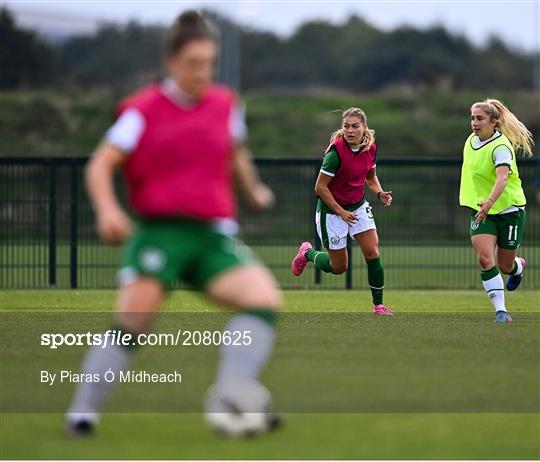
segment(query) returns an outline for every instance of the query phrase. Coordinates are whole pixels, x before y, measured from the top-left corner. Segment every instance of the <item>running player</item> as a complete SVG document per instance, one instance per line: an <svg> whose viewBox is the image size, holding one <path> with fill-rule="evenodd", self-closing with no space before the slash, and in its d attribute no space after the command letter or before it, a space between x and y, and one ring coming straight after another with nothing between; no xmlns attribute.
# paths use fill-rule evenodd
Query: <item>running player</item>
<svg viewBox="0 0 540 462"><path fill-rule="evenodd" d="M373 314L383 316L393 315L392 310L383 304L384 270L379 254L377 233L372 209L365 198L365 184L387 208L392 202L392 192L383 190L376 172L376 161L377 149L373 130L369 129L364 111L358 108L350 108L342 113L342 127L333 134L323 160L321 169L316 182L315 191L318 197L316 216L317 231L322 244L327 250L322 252L314 250L309 242L302 243L297 254L292 262L292 273L299 277L309 261L326 273L341 274L348 269L347 237L351 237L359 244L365 259L368 271L368 283L371 290L373 303Z"/></svg>
<svg viewBox="0 0 540 462"><path fill-rule="evenodd" d="M499 271L510 275L506 283L507 290L512 291L518 288L523 278L525 260L516 255L523 238L526 199L521 184L515 154L518 150L522 150L526 156L533 156L533 142L531 133L515 115L499 101L494 98L472 104L471 110L471 126L473 133L465 140L459 200L461 205L472 209L470 216L470 234L473 247L476 251L481 270L481 276L484 287L496 311L495 323L511 323L512 319L507 312L504 293L504 283Z"/></svg>
<svg viewBox="0 0 540 462"><path fill-rule="evenodd" d="M125 243L114 329L133 337L148 331L168 289L180 279L188 282L214 300L238 309L225 330L242 332L251 331L252 344L239 348L223 346L216 381L218 387L241 380L256 382L260 372L273 350L276 312L281 303L281 294L271 273L232 237L236 229L233 177L253 207L266 208L273 203L273 192L259 180L245 144L246 130L242 107L231 89L212 83L218 49L218 40L212 26L195 11L186 11L178 17L168 32L165 53L169 76L159 84L151 85L129 97L119 105L118 118L93 156L86 173L87 189L96 213L98 233L104 241L114 244ZM115 384L102 381L98 383L81 383L77 388L66 417L66 432L76 435L92 434L105 400ZM82 372L103 377L108 370L116 377L127 368L135 348L113 345L91 347L82 364ZM113 189L114 171L122 167L128 187L130 205L138 217L136 226L120 206Z"/></svg>

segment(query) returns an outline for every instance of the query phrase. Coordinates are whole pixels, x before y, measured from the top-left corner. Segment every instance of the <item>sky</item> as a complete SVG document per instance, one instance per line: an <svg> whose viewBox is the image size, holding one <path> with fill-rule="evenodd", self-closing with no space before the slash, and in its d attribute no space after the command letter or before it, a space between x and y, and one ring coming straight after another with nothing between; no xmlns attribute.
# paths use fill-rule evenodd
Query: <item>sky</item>
<svg viewBox="0 0 540 462"><path fill-rule="evenodd" d="M54 1L0 0L1 4L13 11L19 24L37 29L44 33L71 34L75 32L92 33L100 21L109 21L122 23L135 19L145 24L155 23L169 24L180 11L189 8L206 8L215 10L239 23L274 32L283 36L291 35L299 25L309 20L326 20L339 24L352 14L359 15L375 26L385 30L390 30L403 25L425 28L435 25L442 25L452 32L464 35L477 45L484 45L491 36L497 36L514 49L529 51L540 50L540 0L488 0L464 1L425 0L407 1L402 0L360 1L286 1L282 0L264 1L136 1Z"/></svg>

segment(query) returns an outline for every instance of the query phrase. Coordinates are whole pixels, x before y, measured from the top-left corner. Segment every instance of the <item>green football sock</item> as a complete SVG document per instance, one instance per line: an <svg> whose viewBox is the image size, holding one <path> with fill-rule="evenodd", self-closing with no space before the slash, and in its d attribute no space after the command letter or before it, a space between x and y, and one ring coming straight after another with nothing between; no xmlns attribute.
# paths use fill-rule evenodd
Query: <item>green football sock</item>
<svg viewBox="0 0 540 462"><path fill-rule="evenodd" d="M485 270L481 270L481 277L482 281L487 281L493 278L498 276L500 274L498 269L496 265L493 268Z"/></svg>
<svg viewBox="0 0 540 462"><path fill-rule="evenodd" d="M277 311L272 309L258 308L251 308L253 309L248 309L243 312L260 318L264 320L271 325L275 325L277 318Z"/></svg>
<svg viewBox="0 0 540 462"><path fill-rule="evenodd" d="M368 270L368 283L371 290L373 302L374 305L378 305L383 303L384 275L384 268L381 261L380 257L373 259L366 259Z"/></svg>
<svg viewBox="0 0 540 462"><path fill-rule="evenodd" d="M481 278L486 292L490 299L495 311L507 311L505 304L504 281L496 265L493 268L481 271Z"/></svg>
<svg viewBox="0 0 540 462"><path fill-rule="evenodd" d="M330 263L330 258L327 252L318 251L313 249L309 249L305 254L305 258L306 257L308 261L312 262L316 267L323 271L327 273L334 273Z"/></svg>

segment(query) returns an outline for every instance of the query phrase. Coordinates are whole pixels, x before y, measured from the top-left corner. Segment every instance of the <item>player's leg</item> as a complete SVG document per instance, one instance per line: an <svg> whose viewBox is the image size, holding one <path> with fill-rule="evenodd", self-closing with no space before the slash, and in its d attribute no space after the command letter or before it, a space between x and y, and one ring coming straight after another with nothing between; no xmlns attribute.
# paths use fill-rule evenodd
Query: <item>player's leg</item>
<svg viewBox="0 0 540 462"><path fill-rule="evenodd" d="M325 251L319 251L314 249L311 247L304 253L306 260L312 262L316 267L325 272L338 275L344 273L348 268L348 256L347 249L345 248L335 250L327 248Z"/></svg>
<svg viewBox="0 0 540 462"><path fill-rule="evenodd" d="M346 248L339 249L327 249L327 253L329 258L330 265L332 269L332 274L341 274L347 271L348 267L348 253ZM323 256L321 255L314 254L313 258L315 262Z"/></svg>
<svg viewBox="0 0 540 462"><path fill-rule="evenodd" d="M371 291L373 304L373 313L377 315L393 315L392 309L383 304L384 278L384 268L379 253L378 245L379 241L376 229L371 229L354 235L354 239L359 245L363 254L367 266L368 284Z"/></svg>
<svg viewBox="0 0 540 462"><path fill-rule="evenodd" d="M73 434L84 434L86 430L91 430L106 399L115 385L116 381L109 383L104 380L104 375L110 368L118 380L118 372L128 366L135 350L137 335L148 330L165 295L165 288L172 286L176 279L178 262L177 254L182 252L177 249L184 244L185 239L177 234L182 231L170 223L140 223L135 232L126 244L123 255L122 267L118 275L120 287L116 304L116 312L111 330L120 331L122 336L131 335L131 344L125 346L106 344L104 348L100 344L90 348L82 363L82 373L97 374L101 381L94 383L81 383L77 388L68 411L66 430Z"/></svg>
<svg viewBox="0 0 540 462"><path fill-rule="evenodd" d="M130 341L128 345L119 345L108 342L104 345L95 345L90 348L82 362L81 373L99 377L99 382L82 382L78 384L67 413L66 431L72 435L82 435L91 434L98 420L98 416L107 398L117 384L120 371L126 370L134 354L138 334L146 332L150 327L156 312L162 302L164 295L163 285L157 280L147 277L139 277L120 289L117 304L117 310L112 331L121 332L122 338L129 334ZM109 382L103 379L108 371L114 373L115 381Z"/></svg>
<svg viewBox="0 0 540 462"><path fill-rule="evenodd" d="M498 216L497 221L498 230L497 251L497 259L499 267L502 273L510 275L506 283L506 288L510 291L516 290L519 286L523 278L524 270L526 263L525 259L516 255L522 241L525 222L525 211L521 210Z"/></svg>
<svg viewBox="0 0 540 462"><path fill-rule="evenodd" d="M255 258L249 248L236 239L225 236L209 235L205 241L204 251L197 266L193 268L192 282L201 289L213 300L228 307L232 307L236 312L225 327L224 331L248 333L249 341L233 345L221 344L220 354L215 383L208 395L205 405L207 419L211 419L217 413L233 415L235 405L238 413L250 412L257 413L263 418L267 429L275 426L277 419L270 412L263 409L252 409L244 410L243 406L249 405L244 396L238 396L238 390L245 389L254 391L264 389L259 383L258 379L274 348L277 313L282 304L282 295L277 283L270 271ZM224 402L231 403L231 410L223 410L222 406Z"/></svg>
<svg viewBox="0 0 540 462"><path fill-rule="evenodd" d="M327 273L340 274L346 271L348 267L348 256L346 248L347 242L348 226L346 222L338 216L334 214L329 214L323 211L318 211L316 215L316 226L318 234L322 244L326 251L316 251L308 241L301 244L297 254L292 261L292 271L294 275L298 276L302 273L308 262L312 262L319 269Z"/></svg>
<svg viewBox="0 0 540 462"><path fill-rule="evenodd" d="M367 201L360 208L356 210L357 221L351 226L349 232L351 237L358 243L360 247L367 265L368 283L372 294L373 308L373 314L381 316L389 316L394 314L391 309L383 304L384 276L384 268L379 253L379 241L372 210Z"/></svg>
<svg viewBox="0 0 540 462"><path fill-rule="evenodd" d="M513 250L501 248L497 247L496 252L497 257L497 261L500 271L504 274L514 274L519 271L520 275L523 270L523 265L519 264L522 262L518 260L517 254L517 250Z"/></svg>
<svg viewBox="0 0 540 462"><path fill-rule="evenodd" d="M504 289L504 283L501 275L495 263L495 249L497 236L490 234L475 234L471 236L472 244L476 252L481 271L481 279L486 292L497 314L495 320L497 322L511 322L511 319L507 313L505 302Z"/></svg>
<svg viewBox="0 0 540 462"><path fill-rule="evenodd" d="M240 345L221 345L219 362L214 385L210 389L206 397L205 404L206 418L209 424L220 431L230 432L232 426L236 426L240 419L242 428L241 433L246 435L276 429L282 421L271 409L271 396L264 386L259 383L259 376L272 354L276 337L275 326L278 310L282 304L282 298L276 282L270 272L263 266L254 263L235 267L216 277L207 287L207 292L212 299L227 306L235 307L238 311L227 324L223 331L234 332L248 333L249 341ZM261 396L264 402L251 397ZM249 420L243 420L245 415L250 415Z"/></svg>
<svg viewBox="0 0 540 462"><path fill-rule="evenodd" d="M222 345L220 361L217 374L216 382L221 383L241 379L256 380L272 352L275 338L275 324L278 311L282 304L282 297L276 281L268 269L257 263L248 263L244 265L238 265L225 270L210 281L206 287L206 293L215 301L223 305L236 308L237 312L226 327L225 331L251 332L251 341L250 345L234 346Z"/></svg>
<svg viewBox="0 0 540 462"><path fill-rule="evenodd" d="M499 237L499 231L496 217L488 216L484 222L477 222L475 219L476 212L472 211L470 215L470 233L472 245L476 252L481 271L481 278L486 292L496 312L495 322L511 322L511 318L507 313L505 302L504 287L504 282L495 261L495 250Z"/></svg>
<svg viewBox="0 0 540 462"><path fill-rule="evenodd" d="M512 291L517 289L523 279L524 271L526 264L526 259L517 256L517 250L513 250L497 248L497 259L501 271L505 274L510 275L506 283L507 290Z"/></svg>

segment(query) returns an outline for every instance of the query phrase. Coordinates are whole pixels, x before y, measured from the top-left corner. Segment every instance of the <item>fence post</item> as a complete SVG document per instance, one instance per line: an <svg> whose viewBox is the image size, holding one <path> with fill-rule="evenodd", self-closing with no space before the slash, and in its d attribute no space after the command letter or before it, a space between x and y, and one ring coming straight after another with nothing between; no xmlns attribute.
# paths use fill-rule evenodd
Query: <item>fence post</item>
<svg viewBox="0 0 540 462"><path fill-rule="evenodd" d="M347 239L347 243L348 263L348 267L346 273L346 287L347 291L352 289L353 277L353 250L351 244L351 240L348 236Z"/></svg>
<svg viewBox="0 0 540 462"><path fill-rule="evenodd" d="M49 283L50 286L55 286L57 281L57 215L56 192L56 166L52 160L48 167L48 217L48 232L49 236L48 255L48 261Z"/></svg>
<svg viewBox="0 0 540 462"><path fill-rule="evenodd" d="M318 267L314 265L315 267L315 283L317 284L321 284L321 271ZM321 250L321 246L319 240L317 232L315 231L314 239L315 245L315 250L319 251Z"/></svg>
<svg viewBox="0 0 540 462"><path fill-rule="evenodd" d="M321 246L319 237L317 232L316 225L314 228L314 246L317 251L321 250ZM312 209L310 219L313 224L315 217L318 198L316 196L315 199L312 203ZM318 267L314 265L316 270L314 271L315 277L315 284L321 284L321 276L322 272ZM315 178L317 178L319 171L320 167L317 163L315 171Z"/></svg>
<svg viewBox="0 0 540 462"><path fill-rule="evenodd" d="M78 254L77 256L78 247L77 227L78 221L78 184L77 177L78 169L74 159L73 158L70 167L70 286L73 290L78 287Z"/></svg>

